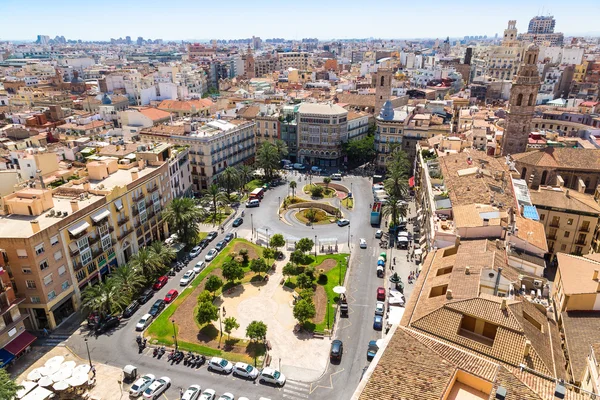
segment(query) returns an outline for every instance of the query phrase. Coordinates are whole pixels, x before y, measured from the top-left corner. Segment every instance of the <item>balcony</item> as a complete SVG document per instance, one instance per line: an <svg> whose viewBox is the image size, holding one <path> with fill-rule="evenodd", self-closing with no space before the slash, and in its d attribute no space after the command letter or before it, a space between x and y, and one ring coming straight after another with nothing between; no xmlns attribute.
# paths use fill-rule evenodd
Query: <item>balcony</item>
<svg viewBox="0 0 600 400"><path fill-rule="evenodd" d="M93 258L97 258L99 256L103 253L103 250L101 249L96 249L98 250L93 250L92 253Z"/></svg>
<svg viewBox="0 0 600 400"><path fill-rule="evenodd" d="M70 252L70 255L73 256L74 256L78 255L80 251L79 252L79 248L74 248L76 249L72 249Z"/></svg>
<svg viewBox="0 0 600 400"><path fill-rule="evenodd" d="M548 225L551 227L559 228L560 227L560 223L557 221L553 221Z"/></svg>
<svg viewBox="0 0 600 400"><path fill-rule="evenodd" d="M132 207L132 214L133 216L137 216L139 213L139 211L137 207Z"/></svg>
<svg viewBox="0 0 600 400"><path fill-rule="evenodd" d="M2 294L1 296L0 294L0 315L1 315L5 313L11 308L15 306L17 306L25 301L25 298L21 297L16 298L11 302L8 301L6 294Z"/></svg>
<svg viewBox="0 0 600 400"><path fill-rule="evenodd" d="M117 237L119 241L123 239L127 236L131 234L134 231L131 229L127 229L129 230L125 230L122 235L120 235Z"/></svg>
<svg viewBox="0 0 600 400"><path fill-rule="evenodd" d="M589 226L582 226L577 230L580 232L584 232L588 233L590 231Z"/></svg>
<svg viewBox="0 0 600 400"><path fill-rule="evenodd" d="M548 234L547 237L548 240L556 240L557 238L556 234Z"/></svg>
<svg viewBox="0 0 600 400"><path fill-rule="evenodd" d="M575 241L575 244L581 246L585 246L587 245L587 241L585 239L583 240L579 240Z"/></svg>
<svg viewBox="0 0 600 400"><path fill-rule="evenodd" d="M130 217L126 216L124 218L118 221L118 225L119 227L128 222Z"/></svg>
<svg viewBox="0 0 600 400"><path fill-rule="evenodd" d="M135 202L137 202L143 199L144 198L144 194L142 193L141 192L138 196L132 195L132 200Z"/></svg>
<svg viewBox="0 0 600 400"><path fill-rule="evenodd" d="M73 262L73 268L75 272L79 271L80 270L84 267L82 263L80 262L75 262L77 261Z"/></svg>
<svg viewBox="0 0 600 400"><path fill-rule="evenodd" d="M114 232L114 226L110 225L109 224L108 230L110 233Z"/></svg>
<svg viewBox="0 0 600 400"><path fill-rule="evenodd" d="M152 193L158 190L158 185L155 185L147 190L149 192L147 193Z"/></svg>
<svg viewBox="0 0 600 400"><path fill-rule="evenodd" d="M89 238L88 236L88 241L90 245L92 245L96 243L100 240L100 236L96 236L94 237L90 236Z"/></svg>

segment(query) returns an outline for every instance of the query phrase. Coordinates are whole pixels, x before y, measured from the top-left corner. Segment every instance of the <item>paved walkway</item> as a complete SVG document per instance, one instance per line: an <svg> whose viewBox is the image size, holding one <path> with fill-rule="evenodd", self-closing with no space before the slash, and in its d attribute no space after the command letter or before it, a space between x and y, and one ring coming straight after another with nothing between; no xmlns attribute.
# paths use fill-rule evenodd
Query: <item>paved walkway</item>
<svg viewBox="0 0 600 400"><path fill-rule="evenodd" d="M246 337L246 327L254 320L263 321L268 327L267 338L273 349L268 353L272 356L271 366L281 369L283 373L292 377L296 380L310 382L320 377L326 369L327 363L327 357L315 357L314 354L327 354L330 344L329 339L314 339L311 334L293 332L296 321L293 315L293 291L279 284L283 277L281 270L287 260L277 262L277 271L269 276L269 281L264 285L257 286L250 284L244 285L242 292L240 288L230 295L225 294L222 301L228 315L235 317L240 327L232 332L232 336L242 338Z"/></svg>

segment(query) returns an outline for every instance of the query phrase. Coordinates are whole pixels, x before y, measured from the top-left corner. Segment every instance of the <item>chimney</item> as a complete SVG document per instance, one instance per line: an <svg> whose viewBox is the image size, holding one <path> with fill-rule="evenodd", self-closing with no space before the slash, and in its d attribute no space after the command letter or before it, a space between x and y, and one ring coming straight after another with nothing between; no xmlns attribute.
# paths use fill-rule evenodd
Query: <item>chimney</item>
<svg viewBox="0 0 600 400"><path fill-rule="evenodd" d="M565 196L568 198L570 198L570 194L568 188L565 193Z"/></svg>
<svg viewBox="0 0 600 400"><path fill-rule="evenodd" d="M530 352L531 346L531 342L528 340L526 340L525 343L524 353L524 357L528 357Z"/></svg>
<svg viewBox="0 0 600 400"><path fill-rule="evenodd" d="M594 270L593 275L593 280L598 280L599 274L600 274L600 270Z"/></svg>
<svg viewBox="0 0 600 400"><path fill-rule="evenodd" d="M470 275L470 266L466 266L465 269L465 275Z"/></svg>
<svg viewBox="0 0 600 400"><path fill-rule="evenodd" d="M87 191L89 191L91 188L91 183L90 185L89 181L86 181L83 185L83 189Z"/></svg>
<svg viewBox="0 0 600 400"><path fill-rule="evenodd" d="M498 249L502 249L502 248L501 244L500 239L496 239L495 242L497 250Z"/></svg>
<svg viewBox="0 0 600 400"><path fill-rule="evenodd" d="M77 200L71 200L70 203L73 214L74 213L79 210L79 206Z"/></svg>
<svg viewBox="0 0 600 400"><path fill-rule="evenodd" d="M501 304L501 310L506 310L507 306L507 300L504 298L503 297Z"/></svg>
<svg viewBox="0 0 600 400"><path fill-rule="evenodd" d="M456 235L455 242L455 247L458 248L460 244L460 235Z"/></svg>
<svg viewBox="0 0 600 400"><path fill-rule="evenodd" d="M449 300L453 299L452 298L452 290L447 290L446 293L446 298Z"/></svg>
<svg viewBox="0 0 600 400"><path fill-rule="evenodd" d="M30 221L30 222L32 229L33 233L35 234L39 232L40 230L39 221L35 220Z"/></svg>
<svg viewBox="0 0 600 400"><path fill-rule="evenodd" d="M139 170L143 170L145 168L145 164L144 160L139 160L138 162L138 166Z"/></svg>
<svg viewBox="0 0 600 400"><path fill-rule="evenodd" d="M137 180L139 177L139 172L137 168L135 168L131 170L131 176L133 181Z"/></svg>

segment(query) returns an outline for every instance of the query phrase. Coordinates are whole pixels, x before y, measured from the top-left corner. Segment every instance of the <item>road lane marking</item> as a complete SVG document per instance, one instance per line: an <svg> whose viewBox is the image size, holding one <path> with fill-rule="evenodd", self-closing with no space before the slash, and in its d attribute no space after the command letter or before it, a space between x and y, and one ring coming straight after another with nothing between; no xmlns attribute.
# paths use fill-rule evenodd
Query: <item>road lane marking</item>
<svg viewBox="0 0 600 400"><path fill-rule="evenodd" d="M289 380L289 378L286 382L286 386L290 384L292 385L299 386L306 388L310 388L310 384L297 381Z"/></svg>
<svg viewBox="0 0 600 400"><path fill-rule="evenodd" d="M306 393L296 391L289 389L285 389L284 387L283 391L284 393L288 393L295 396L300 397L307 398L310 396Z"/></svg>
<svg viewBox="0 0 600 400"><path fill-rule="evenodd" d="M293 395L289 395L284 393L282 396L282 397L292 399L297 399L300 397ZM304 395L306 396L301 398L307 398L310 396L306 395Z"/></svg>
<svg viewBox="0 0 600 400"><path fill-rule="evenodd" d="M333 376L344 371L345 370L343 367L342 369L333 373L329 375L329 381L330 386L316 385L313 389L313 384L311 384L311 388L309 393L311 394L318 388L331 389L332 391L333 387Z"/></svg>

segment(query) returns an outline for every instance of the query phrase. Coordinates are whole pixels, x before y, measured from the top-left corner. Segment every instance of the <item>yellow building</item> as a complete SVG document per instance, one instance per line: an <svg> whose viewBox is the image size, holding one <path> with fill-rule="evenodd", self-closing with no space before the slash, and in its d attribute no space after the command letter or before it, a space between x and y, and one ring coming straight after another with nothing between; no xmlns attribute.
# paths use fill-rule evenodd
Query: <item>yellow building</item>
<svg viewBox="0 0 600 400"><path fill-rule="evenodd" d="M574 70L573 81L577 82L581 82L580 83L584 81L589 63L589 61L583 61L583 63L575 66Z"/></svg>

